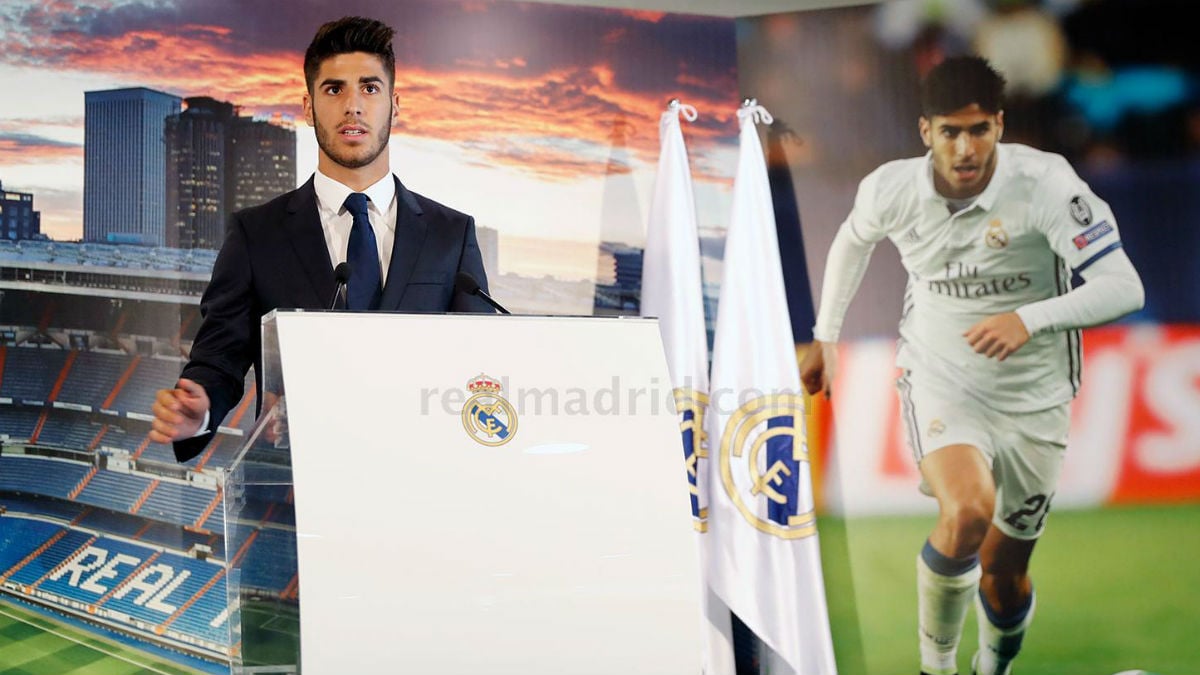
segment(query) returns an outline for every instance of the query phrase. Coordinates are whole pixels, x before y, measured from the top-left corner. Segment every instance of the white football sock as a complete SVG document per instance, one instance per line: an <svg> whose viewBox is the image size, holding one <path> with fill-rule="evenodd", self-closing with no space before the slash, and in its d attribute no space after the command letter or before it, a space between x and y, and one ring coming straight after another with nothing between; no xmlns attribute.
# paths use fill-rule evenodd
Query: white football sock
<svg viewBox="0 0 1200 675"><path fill-rule="evenodd" d="M972 596L976 594L981 574L977 556L960 559L947 558L936 551L927 541L925 547L917 559L918 626L922 671L931 675L955 675L957 671L956 656L964 621Z"/></svg>
<svg viewBox="0 0 1200 675"><path fill-rule="evenodd" d="M1024 635L1032 620L1036 603L1036 595L1031 593L1027 607L1010 617L997 617L990 610L981 594L976 594L976 606L979 629L979 649L973 662L973 667L977 675L1009 675L1011 671L1011 664L1019 652Z"/></svg>

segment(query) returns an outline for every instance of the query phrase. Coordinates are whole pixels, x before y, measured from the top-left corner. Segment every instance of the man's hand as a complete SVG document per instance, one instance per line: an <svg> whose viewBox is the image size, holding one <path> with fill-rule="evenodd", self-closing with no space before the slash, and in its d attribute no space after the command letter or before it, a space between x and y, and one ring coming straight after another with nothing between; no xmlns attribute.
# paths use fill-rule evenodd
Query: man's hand
<svg viewBox="0 0 1200 675"><path fill-rule="evenodd" d="M805 389L809 395L813 395L822 390L828 400L831 395L832 382L836 374L837 359L836 344L814 340L807 349L800 365L800 379Z"/></svg>
<svg viewBox="0 0 1200 675"><path fill-rule="evenodd" d="M152 407L154 418L149 436L151 441L159 443L169 443L190 438L196 435L210 408L210 401L203 386L191 380L180 378L175 389L164 389L157 392L155 402Z"/></svg>
<svg viewBox="0 0 1200 675"><path fill-rule="evenodd" d="M973 326L963 334L976 353L1002 361L1022 347L1028 340L1030 336L1021 318L1014 311L988 317Z"/></svg>

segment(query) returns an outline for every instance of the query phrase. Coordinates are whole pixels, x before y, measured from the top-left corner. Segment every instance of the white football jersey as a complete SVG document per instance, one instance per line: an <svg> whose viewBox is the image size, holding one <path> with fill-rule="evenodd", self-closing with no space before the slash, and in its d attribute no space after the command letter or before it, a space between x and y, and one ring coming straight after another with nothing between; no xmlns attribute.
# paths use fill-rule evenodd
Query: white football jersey
<svg viewBox="0 0 1200 675"><path fill-rule="evenodd" d="M888 162L862 180L848 224L863 241L876 242L888 237L898 247L908 279L901 321L897 364L902 368L923 371L957 385L996 409L1017 412L1043 410L1069 401L1079 389L1081 368L1080 331L1041 332L1003 362L975 353L962 334L981 319L1070 291L1071 276L1122 245L1110 206L1096 196L1061 156L1016 144L998 144L996 170L987 188L962 210L951 215L946 200L934 190L930 156Z"/></svg>

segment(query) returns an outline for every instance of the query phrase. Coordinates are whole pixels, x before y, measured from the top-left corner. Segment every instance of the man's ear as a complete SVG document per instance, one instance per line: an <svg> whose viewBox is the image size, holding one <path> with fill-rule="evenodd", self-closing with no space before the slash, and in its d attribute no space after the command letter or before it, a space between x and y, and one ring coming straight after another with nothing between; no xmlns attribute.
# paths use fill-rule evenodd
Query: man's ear
<svg viewBox="0 0 1200 675"><path fill-rule="evenodd" d="M925 116L920 116L918 122L919 133L926 148L932 148L932 127L930 122Z"/></svg>
<svg viewBox="0 0 1200 675"><path fill-rule="evenodd" d="M997 129L996 138L998 142L1002 138L1004 127L1004 114L1003 109L997 113L996 118Z"/></svg>
<svg viewBox="0 0 1200 675"><path fill-rule="evenodd" d="M315 126L311 96L307 92L303 95L302 104L304 114L307 124L311 127Z"/></svg>

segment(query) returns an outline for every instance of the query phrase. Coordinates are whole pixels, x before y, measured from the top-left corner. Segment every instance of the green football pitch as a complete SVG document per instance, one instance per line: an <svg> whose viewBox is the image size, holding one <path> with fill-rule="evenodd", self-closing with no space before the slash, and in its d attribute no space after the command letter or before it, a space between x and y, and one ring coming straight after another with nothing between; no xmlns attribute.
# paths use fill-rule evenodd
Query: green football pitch
<svg viewBox="0 0 1200 675"><path fill-rule="evenodd" d="M1195 639L1200 624L1200 505L1054 512L1046 532L1034 555L1032 570L1038 593L1037 616L1015 670L1016 675L1108 675L1139 668L1162 675L1194 675L1200 672L1200 650ZM841 519L827 517L820 520L822 555L835 648L840 675L913 675L917 672L915 606L915 556L932 522L932 517L892 517ZM7 602L0 602L0 675L79 675L190 674L198 672ZM248 639L274 643L277 655L264 654L266 663L289 650L297 630L294 619L272 617L248 606L243 618ZM976 645L974 617L971 612L960 652L961 673L969 673L969 658Z"/></svg>
<svg viewBox="0 0 1200 675"><path fill-rule="evenodd" d="M0 675L196 675L204 672L152 654L124 643L100 637L90 631L56 620L12 602L2 601L0 605ZM285 608L282 616L270 606L257 607L251 604L243 612L244 628L263 648L254 655L270 663L285 662L294 652L299 628L295 617L286 615L289 610ZM257 665L254 657L246 654L247 665Z"/></svg>
<svg viewBox="0 0 1200 675"><path fill-rule="evenodd" d="M1013 672L1017 675L1107 675L1137 668L1162 675L1194 675L1200 672L1200 648L1195 638L1200 629L1200 505L1183 505L1054 512L1047 521L1047 529L1035 551L1031 566L1038 601L1035 619ZM932 517L821 519L822 556L835 649L840 675L915 675L918 669L915 578L915 558L933 522ZM974 609L969 613L959 654L960 673L970 673L969 660L977 645Z"/></svg>
<svg viewBox="0 0 1200 675"><path fill-rule="evenodd" d="M113 675L191 674L197 671L177 665L118 642L98 637L93 633L50 619L45 616L9 602L0 602L0 673L7 675Z"/></svg>

